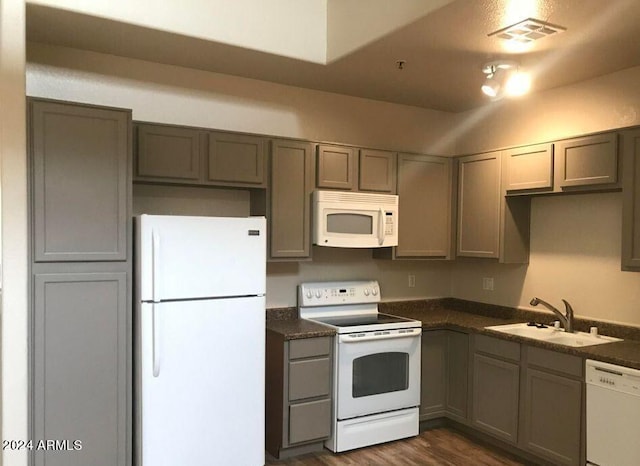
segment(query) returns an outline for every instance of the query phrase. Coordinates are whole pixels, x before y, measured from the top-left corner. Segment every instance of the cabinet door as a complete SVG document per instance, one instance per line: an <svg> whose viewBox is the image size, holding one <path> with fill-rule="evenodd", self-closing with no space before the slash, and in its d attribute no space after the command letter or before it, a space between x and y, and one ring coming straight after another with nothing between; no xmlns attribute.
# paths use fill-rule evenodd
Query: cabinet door
<svg viewBox="0 0 640 466"><path fill-rule="evenodd" d="M355 149L341 146L327 145L319 145L317 156L317 188L330 188L346 190L354 190L356 187L355 179L356 181Z"/></svg>
<svg viewBox="0 0 640 466"><path fill-rule="evenodd" d="M496 258L499 256L501 195L500 184L500 152L489 153L459 158L458 220L458 233L457 256Z"/></svg>
<svg viewBox="0 0 640 466"><path fill-rule="evenodd" d="M311 194L313 190L313 144L301 142L281 140L273 140L271 144L270 214L269 219L269 252L270 258L289 258L300 259L309 258L311 253L310 219L311 199Z"/></svg>
<svg viewBox="0 0 640 466"><path fill-rule="evenodd" d="M129 187L130 113L126 111L36 100L30 102L30 146L32 153L32 178L34 257L35 262L64 261L126 261L127 197Z"/></svg>
<svg viewBox="0 0 640 466"><path fill-rule="evenodd" d="M556 143L556 156L555 181L557 188L562 190L566 188L597 185L610 185L614 187L618 186L618 154L617 133L608 133L562 141Z"/></svg>
<svg viewBox="0 0 640 466"><path fill-rule="evenodd" d="M531 146L521 147L504 151L502 156L504 164L505 188L508 192L515 192L524 190L549 191L553 189L553 160L554 156L552 143Z"/></svg>
<svg viewBox="0 0 640 466"><path fill-rule="evenodd" d="M147 180L152 179L163 182L196 183L201 180L201 158L200 131L188 128L147 124L136 124L136 149L135 179Z"/></svg>
<svg viewBox="0 0 640 466"><path fill-rule="evenodd" d="M528 368L526 372L525 383L523 394L524 400L521 424L523 428L523 447L537 455L559 465L580 465L581 430L582 422L582 382L580 381L534 369Z"/></svg>
<svg viewBox="0 0 640 466"><path fill-rule="evenodd" d="M473 393L472 422L473 426L492 435L510 443L515 444L517 440L519 392L519 364L508 362L474 353L473 380Z"/></svg>
<svg viewBox="0 0 640 466"><path fill-rule="evenodd" d="M237 184L258 187L266 187L265 166L265 139L260 137L238 134L219 132L211 132L209 136L209 149L207 177L209 184Z"/></svg>
<svg viewBox="0 0 640 466"><path fill-rule="evenodd" d="M623 155L623 208L622 231L622 268L626 270L640 270L640 129L626 131L622 133Z"/></svg>
<svg viewBox="0 0 640 466"><path fill-rule="evenodd" d="M451 159L440 157L400 154L398 160L398 184L399 208L398 245L396 249L396 257L428 257L451 258L451 192L452 182Z"/></svg>
<svg viewBox="0 0 640 466"><path fill-rule="evenodd" d="M421 342L422 347L421 354L421 390L420 413L420 420L426 420L440 417L445 414L447 361L447 331L435 330L433 331L423 331Z"/></svg>
<svg viewBox="0 0 640 466"><path fill-rule="evenodd" d="M359 153L359 189L363 191L371 191L389 193L396 193L396 153L384 151L367 149L361 149Z"/></svg>
<svg viewBox="0 0 640 466"><path fill-rule="evenodd" d="M446 403L446 410L449 416L461 421L467 421L468 379L469 361L469 335L460 332L450 331L447 334L447 349L448 353L447 358L447 380Z"/></svg>
<svg viewBox="0 0 640 466"><path fill-rule="evenodd" d="M118 273L81 273L35 274L33 355L34 359L33 387L34 391L34 439L55 439L81 442L81 449L76 451L35 451L34 456L36 466L61 466L123 466L130 463L126 453L128 424L127 415L127 392L130 381L127 359L128 340L127 335L127 281L126 272Z"/></svg>

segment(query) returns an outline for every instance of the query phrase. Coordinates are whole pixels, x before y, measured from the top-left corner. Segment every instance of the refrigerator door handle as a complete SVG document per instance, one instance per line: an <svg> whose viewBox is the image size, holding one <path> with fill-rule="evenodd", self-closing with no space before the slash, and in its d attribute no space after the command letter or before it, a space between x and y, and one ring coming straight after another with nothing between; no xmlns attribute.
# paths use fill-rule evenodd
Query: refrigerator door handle
<svg viewBox="0 0 640 466"><path fill-rule="evenodd" d="M153 229L151 233L152 237L152 299L155 303L159 301L158 296L160 287L158 281L160 277L160 239L159 234L155 231Z"/></svg>
<svg viewBox="0 0 640 466"><path fill-rule="evenodd" d="M159 345L157 331L157 326L156 305L152 304L151 314L152 348L152 365L153 377L158 377L160 372L159 361Z"/></svg>

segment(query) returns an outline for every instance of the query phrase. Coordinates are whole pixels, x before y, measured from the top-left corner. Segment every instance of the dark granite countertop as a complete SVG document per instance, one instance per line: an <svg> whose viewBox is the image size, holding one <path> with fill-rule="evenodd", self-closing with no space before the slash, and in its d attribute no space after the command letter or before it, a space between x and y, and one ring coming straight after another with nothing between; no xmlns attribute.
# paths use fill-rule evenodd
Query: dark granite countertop
<svg viewBox="0 0 640 466"><path fill-rule="evenodd" d="M587 358L640 369L640 328L580 319L576 319L576 329L580 331L588 331L590 326L594 325L598 327L601 334L623 338L624 341L584 347L571 347L490 330L484 327L490 326L531 321L550 323L555 319L552 313L546 314L449 298L442 299L381 303L378 311L422 321L422 329L448 329L471 333L478 333ZM331 335L336 333L328 327L298 318L295 307L286 309L268 310L267 329L281 334L285 340Z"/></svg>

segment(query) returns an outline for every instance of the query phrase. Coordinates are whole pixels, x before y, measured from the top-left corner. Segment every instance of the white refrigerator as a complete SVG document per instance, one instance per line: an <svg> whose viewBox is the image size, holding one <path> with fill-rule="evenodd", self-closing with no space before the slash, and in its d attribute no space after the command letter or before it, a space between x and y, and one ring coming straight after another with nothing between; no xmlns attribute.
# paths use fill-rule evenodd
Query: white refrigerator
<svg viewBox="0 0 640 466"><path fill-rule="evenodd" d="M137 466L220 465L254 466L264 464L265 312L266 266L266 230L264 217L233 218L142 215L136 218L136 243L135 378L135 453Z"/></svg>

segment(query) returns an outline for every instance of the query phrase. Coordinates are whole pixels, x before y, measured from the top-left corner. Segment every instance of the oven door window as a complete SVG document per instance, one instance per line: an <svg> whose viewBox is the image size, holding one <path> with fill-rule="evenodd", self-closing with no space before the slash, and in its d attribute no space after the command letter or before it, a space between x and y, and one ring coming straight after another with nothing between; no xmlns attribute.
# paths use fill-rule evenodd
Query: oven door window
<svg viewBox="0 0 640 466"><path fill-rule="evenodd" d="M350 213L328 213L326 220L326 228L328 233L332 233L366 235L373 235L373 218L371 215Z"/></svg>
<svg viewBox="0 0 640 466"><path fill-rule="evenodd" d="M409 354L402 352L383 352L364 356L354 359L352 364L353 372L352 397L356 398L405 390L407 390L409 383Z"/></svg>

